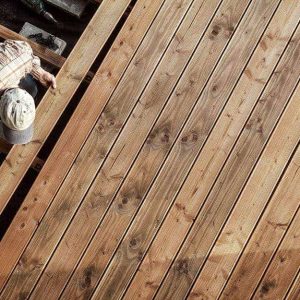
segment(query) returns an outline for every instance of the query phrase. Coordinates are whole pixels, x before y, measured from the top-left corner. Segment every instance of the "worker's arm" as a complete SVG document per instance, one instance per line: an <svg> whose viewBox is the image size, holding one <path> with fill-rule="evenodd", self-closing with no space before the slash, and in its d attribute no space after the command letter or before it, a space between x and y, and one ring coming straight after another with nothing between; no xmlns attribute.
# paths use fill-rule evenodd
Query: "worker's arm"
<svg viewBox="0 0 300 300"><path fill-rule="evenodd" d="M47 87L50 86L53 88L56 88L56 80L54 76L48 72L44 70L41 66L40 59L36 56L33 55L33 58L31 75L45 86Z"/></svg>

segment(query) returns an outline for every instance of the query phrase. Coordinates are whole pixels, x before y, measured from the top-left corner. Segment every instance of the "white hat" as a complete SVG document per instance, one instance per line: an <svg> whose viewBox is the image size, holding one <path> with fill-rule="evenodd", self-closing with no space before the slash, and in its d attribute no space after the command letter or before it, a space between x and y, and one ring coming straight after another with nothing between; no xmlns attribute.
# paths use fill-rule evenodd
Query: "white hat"
<svg viewBox="0 0 300 300"><path fill-rule="evenodd" d="M14 88L6 91L2 96L0 102L0 117L3 124L3 131L5 139L9 142L13 144L23 144L27 143L32 139L33 131L33 124L35 117L35 105L34 100L30 94L24 90L19 88Z"/></svg>

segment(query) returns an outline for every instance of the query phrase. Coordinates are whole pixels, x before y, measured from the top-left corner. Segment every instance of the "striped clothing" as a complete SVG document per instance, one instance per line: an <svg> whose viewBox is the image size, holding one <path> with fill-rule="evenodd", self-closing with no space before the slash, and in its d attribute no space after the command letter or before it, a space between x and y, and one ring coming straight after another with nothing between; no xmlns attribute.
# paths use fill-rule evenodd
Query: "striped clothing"
<svg viewBox="0 0 300 300"><path fill-rule="evenodd" d="M26 74L30 74L36 79L43 82L42 76L43 70L40 65L40 59L33 55L33 51L28 43L21 41L17 41L7 40L3 43L0 43L0 93L7 89L12 88L18 87L20 81Z"/></svg>

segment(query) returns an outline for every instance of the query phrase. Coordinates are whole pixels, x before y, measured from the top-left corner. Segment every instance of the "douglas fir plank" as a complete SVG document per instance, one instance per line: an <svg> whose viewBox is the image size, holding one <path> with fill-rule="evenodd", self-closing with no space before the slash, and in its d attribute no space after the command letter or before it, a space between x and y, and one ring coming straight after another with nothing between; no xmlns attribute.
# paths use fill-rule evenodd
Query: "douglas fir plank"
<svg viewBox="0 0 300 300"><path fill-rule="evenodd" d="M186 227L186 223L190 224L201 204L201 199L205 199L205 195L208 191L207 187L213 183L214 179L221 168L238 134L242 124L245 122L257 98L274 67L278 58L288 41L288 37L291 35L298 20L297 12L291 16L291 19L284 26L286 20L282 19L286 12L287 6L289 2L285 0L285 3L275 16L265 35L261 42L268 46L265 48L259 47L254 54L241 80L231 98L228 108L226 108L208 142L199 158L195 168L191 175L189 183L186 183L176 206L169 214L168 221L164 231L155 242L135 278L126 295L125 299L140 298L148 298L151 293L156 289L159 284L159 272L163 272L161 268L166 270L169 257L169 248L165 241L169 238L171 229L176 233L175 246L178 242L180 236L184 237L187 231ZM275 33L279 35L276 40L268 38ZM265 57L268 57L268 63L265 65ZM291 13L295 7L291 7ZM183 206L185 209L178 209ZM249 73L254 75L249 77ZM160 245L164 245L163 249Z"/></svg>
<svg viewBox="0 0 300 300"><path fill-rule="evenodd" d="M222 60L201 96L188 124L178 139L177 145L173 150L154 185L147 197L141 209L132 224L117 252L113 258L98 286L93 298L119 297L123 292L129 282L148 246L171 202L199 150L232 90L253 49L275 9L278 3L270 5L261 5L257 2L253 2L254 4L249 6L250 17L238 27L237 31L230 43L230 47L226 51L226 58ZM249 30L246 35L241 35L246 26ZM91 255L93 253L87 252L86 256ZM203 120L203 123L199 124L199 120ZM234 59L235 65L231 63ZM168 110L164 112L170 114Z"/></svg>
<svg viewBox="0 0 300 300"><path fill-rule="evenodd" d="M88 193L82 207L72 222L59 247L58 247L32 295L38 298L43 292L45 283L49 287L62 288L67 280L62 276L56 276L49 280L49 275L61 268L63 263L65 269L70 270L63 273L71 275L72 271L85 247L88 243L98 224L100 216L105 212L105 205L110 202L115 190L122 178L122 174L126 174L127 170L147 135L150 128L157 115L163 107L180 75L192 54L199 41L199 40L220 1L197 1L193 5L185 20L180 28L161 62L123 130L121 136L111 151L110 156L105 162L99 174L92 187ZM92 290L93 281L85 288L80 285L80 289L76 291L77 286L75 285L72 291L67 292L68 297L80 297L77 295L87 296ZM95 205L95 195L107 195L105 199L101 197L102 206ZM80 245L77 240L77 233L79 229L83 235ZM128 138L134 131L135 139L133 140ZM86 149L85 151L91 151L94 147L93 142L89 146L91 150ZM122 155L117 156L122 148ZM159 89L158 86L163 86L163 89ZM67 266L65 262L68 257ZM96 274L92 277L96 279ZM163 142L163 148L166 148ZM114 176L118 173L118 177ZM156 149L159 148L157 144Z"/></svg>
<svg viewBox="0 0 300 300"><path fill-rule="evenodd" d="M104 0L92 19L58 74L57 77L57 90L49 89L38 107L35 123L35 134L32 142L26 145L14 146L0 167L0 178L5 176L6 180L0 182L0 213L2 212L15 190L41 148L64 110L87 73L92 64L112 32L115 26L130 2L130 0L120 0L116 1L108 0ZM0 287L2 286L1 282L3 277L1 275L0 282Z"/></svg>
<svg viewBox="0 0 300 300"><path fill-rule="evenodd" d="M299 77L300 69L299 59L298 42L295 42L289 53L289 58L285 64L281 65L275 75L275 83L271 84L263 98L258 102L234 148L222 169L221 173L216 182L203 206L195 222L195 224L184 245L177 256L164 281L157 296L160 299L170 296L169 292L176 296L185 295L196 276L213 242L217 236L236 201L247 179L275 126L277 121L286 105ZM187 271L183 273L180 269L181 265ZM173 289L176 283L177 288Z"/></svg>
<svg viewBox="0 0 300 300"><path fill-rule="evenodd" d="M87 135L90 129L89 124L96 110L87 110L86 107L96 103L95 99L99 100L99 106L104 105L99 96L104 94L104 88L96 94L95 90L102 81L106 82L107 91L116 82L123 71L125 67L122 63L127 60L127 52L130 57L130 51L134 51L135 45L132 50L129 45L124 42L124 47L115 47L114 53L120 54L120 64L112 64L115 59L113 53L104 65L104 69L100 69L98 75L86 95L71 119L70 124L65 130L63 134L51 155L35 183L35 188L32 188L29 194L26 198L21 208L0 244L0 289L2 288L21 253L33 233L51 200L51 195L55 195L55 190L64 176L63 172L67 172L68 168L68 162L73 159L76 153L76 148L78 152L83 139L82 135ZM57 96L53 95L53 92L49 92L43 100L44 104L41 109L43 117L37 118L42 122L47 122L48 118L44 113L49 114L57 109L62 109L60 102L64 102L63 99L70 99L79 83L79 79L83 77L85 72L90 67L85 65L87 58L83 61L79 60L78 65L71 62L77 61L80 55L85 56L87 46L91 45L94 50L87 55L90 62L99 54L95 52L97 47L93 41L87 41L92 32L97 40L100 49L113 29L112 18L116 22L121 16L130 1L121 1L112 6L110 1L105 1L99 9L87 30L81 38L70 57L70 62L62 68L61 78L63 87L63 91L58 87ZM16 147L11 150L13 157L20 151L28 154L24 157L20 153L20 159L22 159L15 167L11 164L11 168L17 168L18 171L10 175L18 174L22 177L27 165L27 161L31 161L30 157L34 158L33 150L37 153L39 147L35 142L29 145ZM70 79L69 83L66 82L71 74L79 73L77 79ZM49 107L49 101L54 99L58 102ZM1 166L2 170L6 175L8 166ZM38 124L43 134L46 128L41 124ZM94 32L93 26L100 28L98 33ZM112 71L109 72L111 80L107 80L107 70ZM1 192L1 196L5 197L6 193ZM80 132L78 132L78 126L82 126ZM10 253L9 259L7 259L6 253ZM21 168L22 165L23 171L18 169L17 165ZM5 186L11 181L8 180ZM80 67L80 62L84 65ZM95 98L90 96L94 94ZM55 119L54 115L51 119Z"/></svg>
<svg viewBox="0 0 300 300"><path fill-rule="evenodd" d="M246 280L245 276L241 274L239 268L237 268L229 279L225 288L223 292L220 297L220 299L250 299L253 291L252 288L255 287L256 281L260 277L248 277ZM291 256L298 267L300 261L299 256L300 234L299 236L300 228L300 210L298 209L295 217L290 227L283 241L283 245L289 247L281 250L283 250L282 254L286 257ZM299 158L299 150L295 157L296 169L294 182L299 180ZM285 223L281 224L280 223L277 225L276 223L272 225L278 227L277 230L280 231L280 227L287 227ZM260 262L255 265L255 257L248 262L251 262L252 266L259 266ZM268 290L268 286L271 285L272 287L272 282L265 286L265 290ZM298 195L293 194L293 203L297 196ZM276 295L276 297L271 299L284 299ZM285 197L287 194L282 197L283 201L287 202ZM279 272L288 272L289 270L284 269ZM251 282L248 289L243 289ZM290 188L296 190L295 185ZM266 239L270 240L273 238L270 236ZM288 195L291 196L292 192L291 194L288 190ZM246 272L250 269L246 268L245 270ZM230 289L235 285L235 289ZM267 251L266 255L267 257L269 253ZM243 279L247 281L246 285ZM299 112L299 104L297 108ZM295 270L295 266L291 268ZM295 273L291 273L291 275L295 275ZM251 286L253 281L253 287ZM258 252L259 254L263 253ZM299 199L297 199L299 203ZM284 210L286 211L286 207ZM299 184L298 189L299 191Z"/></svg>
<svg viewBox="0 0 300 300"><path fill-rule="evenodd" d="M108 151L113 141L122 127L122 122L124 122L134 103L134 101L140 94L168 45L172 39L186 12L192 3L189 1L180 1L180 5L174 5L173 1L168 0L162 8L160 16L150 29L147 36L132 62L127 70L110 103L106 108L92 137L89 142L92 142L92 147L87 143L90 148L88 154L83 150L84 159L80 156L76 161L75 167L71 171L68 176L71 180L72 188L65 184L56 197L49 212L45 216L38 228L37 231L20 260L23 261L23 257L28 256L33 258L28 263L17 266L9 281L3 294L13 297L19 294L28 294L31 290L43 268L35 268L36 273L32 271L33 265L40 266L45 263L60 238L60 233L64 231L76 209L80 201L81 192L83 191L83 196L88 187L85 183L90 181L85 176L92 174L92 179L97 170L98 164L94 167L96 169L93 173L92 166L93 158L97 161L99 157L103 160L106 155L102 153ZM21 273L27 275L23 282ZM38 244L39 251L35 252ZM74 182L73 170L75 173L75 180ZM124 101L122 106L120 99ZM103 133L107 127L106 134ZM89 166L88 170L85 165ZM97 155L95 159L93 155Z"/></svg>
<svg viewBox="0 0 300 300"><path fill-rule="evenodd" d="M300 245L300 238L299 234L300 230L298 225L297 231L290 228L283 241L278 249L260 284L253 298L256 299L267 299L271 300L276 299L283 299L291 283L298 272L300 267L300 257L299 253ZM294 159L290 168L299 171L300 162L297 163ZM299 197L299 183L298 188L294 190L297 193L292 195L292 199L298 196ZM290 193L281 196L288 203L290 199L288 197ZM300 174L295 172L295 176L297 181ZM280 212L283 213L287 209L286 207ZM298 205L299 203L299 198L298 199ZM292 234L296 233L296 235Z"/></svg>

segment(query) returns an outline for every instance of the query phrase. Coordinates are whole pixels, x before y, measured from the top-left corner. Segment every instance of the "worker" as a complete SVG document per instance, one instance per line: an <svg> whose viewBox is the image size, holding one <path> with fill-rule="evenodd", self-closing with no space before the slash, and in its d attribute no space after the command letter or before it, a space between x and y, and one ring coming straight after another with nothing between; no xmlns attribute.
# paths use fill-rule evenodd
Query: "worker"
<svg viewBox="0 0 300 300"><path fill-rule="evenodd" d="M36 80L46 87L56 88L56 80L54 76L42 68L38 57L33 55L33 51L27 42L19 41L7 40L0 44L0 133L0 137L11 144L26 144L30 142L33 136L33 125L35 117L35 99L38 91L37 87Z"/></svg>

